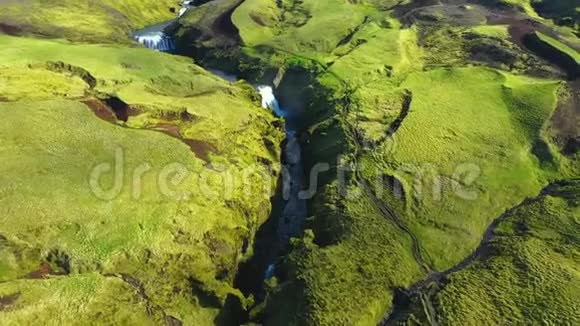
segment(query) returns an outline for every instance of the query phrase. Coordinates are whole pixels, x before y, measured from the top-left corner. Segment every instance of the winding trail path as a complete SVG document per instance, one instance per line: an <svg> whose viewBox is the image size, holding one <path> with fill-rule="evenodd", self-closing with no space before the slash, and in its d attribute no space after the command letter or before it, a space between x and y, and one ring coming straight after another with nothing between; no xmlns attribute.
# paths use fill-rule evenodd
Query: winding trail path
<svg viewBox="0 0 580 326"><path fill-rule="evenodd" d="M370 199L375 209L382 216L393 224L403 232L408 235L412 242L412 250L414 258L418 264L425 273L430 274L433 269L426 261L423 256L420 241L416 235L405 222L403 218L399 216L395 210L390 207L381 199L377 195L369 186L366 180L360 174L358 170L354 170L356 182L363 191L364 195ZM349 127L349 132L354 140L355 150L355 164L358 164L364 148L364 142L358 134L355 127L348 123L343 115L344 124ZM388 130L386 138L393 136L396 130L403 122L410 107L411 101L406 101L406 106L401 114L402 119L396 123L396 127ZM350 97L351 93L344 97L343 107L345 108L345 115L348 115L352 108ZM357 111L357 123L359 119Z"/></svg>
<svg viewBox="0 0 580 326"><path fill-rule="evenodd" d="M435 316L436 312L427 292L430 284L439 283L450 275L466 268L482 255L484 251L491 241L495 231L500 224L502 222L515 211L521 207L548 194L552 188L566 181L562 180L550 184L543 188L537 196L533 198L527 198L517 205L506 211L492 222L488 227L485 232L482 239L474 252L452 267L442 272L435 272L430 274L427 278L416 283L406 290L405 293L408 297L419 296L426 309L426 313L432 324L436 324ZM387 315L379 322L378 326L394 325L404 313L395 305Z"/></svg>

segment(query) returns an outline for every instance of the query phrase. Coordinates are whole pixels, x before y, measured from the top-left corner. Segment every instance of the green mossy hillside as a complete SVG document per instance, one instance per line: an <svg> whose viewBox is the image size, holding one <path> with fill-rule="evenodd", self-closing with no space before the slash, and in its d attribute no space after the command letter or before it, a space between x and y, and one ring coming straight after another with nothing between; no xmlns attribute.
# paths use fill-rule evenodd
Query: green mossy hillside
<svg viewBox="0 0 580 326"><path fill-rule="evenodd" d="M258 96L248 83L241 82L237 85L226 82L191 63L189 59L137 48L133 49L99 45L80 45L58 40L52 41L0 36L2 64L0 69L7 72L0 77L6 81L1 86L0 97L16 99L34 92L33 97L39 99L63 95L70 98L115 96L130 106L132 111L126 123L117 122L133 128L155 128L162 129L168 125L178 127L182 136L188 139L198 139L210 143L214 153L223 153L222 157L215 158L222 163L224 157L231 163L250 164L256 162L255 154L266 160L278 160L264 144L263 136L271 132L275 135L280 132L274 127L267 127L272 118L267 111L257 110ZM82 74L86 74L94 86L81 83ZM270 138L266 143L276 144L278 140ZM240 133L255 122L257 126ZM255 142L263 146L258 148L252 147ZM253 141L248 143L244 137L250 137Z"/></svg>
<svg viewBox="0 0 580 326"><path fill-rule="evenodd" d="M313 204L315 216L306 224L309 229L302 238L294 241L292 251L281 266L283 270L277 287L269 293L264 311L255 312L266 325L290 325L297 324L320 325L375 325L390 308L395 289L408 287L425 275L420 266L414 261L410 239L378 210L374 201L365 193L345 199L339 192L339 183L333 183L320 190ZM354 192L361 191L354 183L346 190Z"/></svg>
<svg viewBox="0 0 580 326"><path fill-rule="evenodd" d="M486 228L492 220L526 197L534 195L550 180L573 174L566 159L558 154L544 136L544 127L556 106L558 83L513 76L482 68L444 69L410 75L402 86L411 90L413 98L408 115L398 131L362 162L369 179L379 172L395 176L402 182L406 197L405 218L419 238L432 266L438 270L445 270L460 261L476 248Z"/></svg>
<svg viewBox="0 0 580 326"><path fill-rule="evenodd" d="M126 283L120 278L112 276L106 277L99 274L93 273L58 279L50 279L33 282L28 280L17 281L4 284L0 287L0 297L6 310L2 314L1 319L4 325L20 325L33 324L41 320L46 324L87 325L135 324L144 325L161 325L166 320L160 310L153 310L149 313L150 308L140 295L139 290ZM83 306L79 309L74 309L65 303L83 302Z"/></svg>
<svg viewBox="0 0 580 326"><path fill-rule="evenodd" d="M556 24L562 25L574 28L578 31L580 28L580 6L577 1L573 0L496 0L497 2L520 7L527 13L533 15L536 13L544 17L554 20Z"/></svg>
<svg viewBox="0 0 580 326"><path fill-rule="evenodd" d="M304 139L304 160L307 170L317 163L329 163L331 170L319 176L318 193L310 203L310 215L303 237L294 241L293 249L281 264L276 280L268 284L269 294L265 303L251 311L255 320L267 324L374 325L391 311L396 290L425 279L430 273L445 270L460 262L477 248L490 222L527 197L534 196L546 185L554 180L577 177L577 162L560 154L549 135L549 122L563 96L565 74L522 46L513 30L526 15L506 8L450 3L424 7L419 3L396 3L284 1L276 5L257 0L244 2L231 16L242 40L235 51L209 47L209 56L232 55L239 61L237 71L260 80L275 80L282 103L294 106L291 87L303 89L303 106L297 105ZM494 13L514 17L503 25L486 25L487 18ZM336 173L340 167L347 170L343 179ZM344 197L344 185L354 195ZM560 39L569 39L570 34L564 32ZM529 14L538 19L532 9Z"/></svg>
<svg viewBox="0 0 580 326"><path fill-rule="evenodd" d="M493 324L504 323L519 323L524 320L532 324L576 324L580 321L576 308L580 296L579 279L580 258L578 250L580 239L580 203L579 199L580 185L578 181L556 183L550 186L538 197L526 201L509 212L494 232L491 239L482 249L481 256L464 269L448 276L448 281L431 295L437 322L443 324L479 324L483 319ZM423 309L419 303L413 306L416 312L408 320L424 320Z"/></svg>
<svg viewBox="0 0 580 326"><path fill-rule="evenodd" d="M143 49L114 46L77 44L61 40L45 40L0 36L0 111L4 117L0 123L0 303L0 324L27 324L42 320L71 324L158 324L177 319L185 324L208 325L235 316L229 313L250 302L233 286L238 264L248 257L255 232L268 217L271 193L279 171L279 145L282 140L281 122L260 106L256 92L245 82L232 84L206 72L188 59Z"/></svg>
<svg viewBox="0 0 580 326"><path fill-rule="evenodd" d="M171 7L175 11L180 7L176 0L107 0L103 1L71 0L35 0L15 1L9 0L0 2L0 30L6 33L15 34L29 34L68 39L87 42L128 43L130 34L136 29L171 19L175 17L176 13L170 11Z"/></svg>

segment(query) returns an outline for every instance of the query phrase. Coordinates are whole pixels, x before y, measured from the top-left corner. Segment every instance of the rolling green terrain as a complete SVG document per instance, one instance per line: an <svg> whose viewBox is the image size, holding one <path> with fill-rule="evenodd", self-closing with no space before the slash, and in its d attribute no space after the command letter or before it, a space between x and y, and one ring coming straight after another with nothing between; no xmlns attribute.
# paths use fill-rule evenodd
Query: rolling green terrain
<svg viewBox="0 0 580 326"><path fill-rule="evenodd" d="M228 321L227 309L239 309L247 300L232 286L239 263L252 254L244 248L268 216L271 194L263 191L274 187L260 175L269 175L275 180L279 170L279 145L283 135L276 118L260 107L255 92L244 82L231 84L206 72L186 58L117 45L81 44L63 40L45 40L1 35L0 41L0 111L3 115L0 137L1 174L0 245L0 323L4 325L31 324L43 320L50 324L209 324ZM141 17L142 24L153 18ZM120 30L103 21L109 29Z"/></svg>
<svg viewBox="0 0 580 326"><path fill-rule="evenodd" d="M539 38L546 43L555 48L559 51L570 57L575 61L577 65L580 65L580 55L578 52L559 41L552 38L548 36L541 34L539 34Z"/></svg>
<svg viewBox="0 0 580 326"><path fill-rule="evenodd" d="M169 27L182 56L159 53L133 44L129 36L135 29L172 19L175 1L31 1L0 1L0 40L0 273L0 324L31 324L40 320L55 324L262 325L523 324L577 324L580 218L578 203L580 168L580 114L578 8L574 1L508 0L471 1L213 0L191 9ZM305 185L316 188L301 235L292 239L288 250L266 254L277 255L273 277L263 281L264 270L245 276L239 264L260 258L261 250L251 248L263 235L280 166L284 122L259 106L259 97L251 84L271 84L301 144L306 177L323 162L330 168ZM205 66L232 72L248 81L229 83L205 71L188 57ZM264 284L260 291L241 293L248 278ZM275 207L270 223L276 223L281 207Z"/></svg>
<svg viewBox="0 0 580 326"><path fill-rule="evenodd" d="M239 62L237 73L259 80L277 80L279 97L298 109L303 130L305 162L310 168L320 161L351 172L346 174L347 198L341 196L341 183L334 170L321 176L323 183L310 205L310 215L303 238L295 240L293 248L280 264L281 268L265 302L252 311L252 319L269 325L292 324L331 325L374 325L391 311L400 309L394 299L396 289L405 289L422 280L453 267L475 252L491 222L526 198L536 196L543 187L556 180L579 177L577 156L564 154L553 138L561 127L549 120L570 101L566 74L523 45L522 38L530 29L525 22L529 17L541 21L537 28L576 54L578 39L569 32L544 21L529 2L511 3L522 6L523 11L491 3L467 4L449 1L438 3L415 1L395 2L283 1L278 4L257 0L243 1L230 17L240 33L236 49L192 42L197 56L212 65L222 58ZM195 27L195 10L181 20ZM209 7L204 9L219 17L219 9ZM558 322L555 312L544 321ZM457 317L455 323L469 323L469 319ZM295 99L296 88L302 90L298 104ZM187 28L183 26L178 35L187 35ZM570 232L579 232L577 223Z"/></svg>
<svg viewBox="0 0 580 326"><path fill-rule="evenodd" d="M580 30L580 6L575 0L499 0L498 2L519 7L529 14L533 16L537 13L543 17L549 18L554 20L556 24L562 25L574 28L578 31Z"/></svg>
<svg viewBox="0 0 580 326"><path fill-rule="evenodd" d="M448 280L438 287L430 289L421 299L411 303L411 312L406 318L407 323L426 323L435 316L427 316L424 302L431 302L439 324L476 324L483 320L493 324L502 323L519 323L523 320L533 324L548 323L557 319L559 323L570 324L578 324L578 314L574 311L579 294L578 281L578 236L577 232L579 211L579 185L577 181L555 183L544 189L538 197L527 200L505 214L493 233L493 237L481 247L479 256L463 270L447 276Z"/></svg>
<svg viewBox="0 0 580 326"><path fill-rule="evenodd" d="M410 76L402 86L412 90L413 99L408 116L393 138L381 145L386 149L394 147L394 151L382 157L389 158L387 165L380 157L381 148L377 149L377 154L366 159L363 164L371 177L377 173L375 167L384 166L384 173L395 176L402 181L406 195L415 197L415 202L409 203L405 217L423 243L430 265L439 270L444 270L459 261L477 246L481 235L491 220L526 196L536 194L553 167L558 164L557 159L546 153L547 157L535 157L532 151L533 146L545 146L540 135L543 122L548 118L555 103L556 84L522 79L479 68L435 70ZM459 182L463 182L461 172L478 177L476 182L461 195ZM493 198L502 189L502 198ZM456 248L453 252L447 252L449 246ZM548 171L541 170L543 163ZM525 108L525 114L518 113ZM423 133L415 133L420 128Z"/></svg>
<svg viewBox="0 0 580 326"><path fill-rule="evenodd" d="M143 1L123 0L106 0L102 1L76 0L26 0L22 1L8 0L1 0L0 5L0 29L10 34L28 34L71 39L76 41L95 42L118 42L127 43L128 37L133 30L174 18L174 14L168 9L178 7L176 1L170 0L147 0Z"/></svg>
<svg viewBox="0 0 580 326"><path fill-rule="evenodd" d="M580 291L579 280L578 233L573 231L578 230L578 220L580 205L578 196L580 192L576 182L550 188L546 193L511 212L505 221L501 223L494 235L494 240L489 245L489 256L484 256L464 271L451 276L450 285L437 295L441 314L442 323L451 323L455 321L472 322L486 318L492 322L516 322L524 319L532 323L541 323L556 320L562 323L577 324L579 320L575 308ZM497 284L493 289L485 288L480 285L492 282ZM468 274L476 272L472 277ZM479 303L473 306L474 301Z"/></svg>

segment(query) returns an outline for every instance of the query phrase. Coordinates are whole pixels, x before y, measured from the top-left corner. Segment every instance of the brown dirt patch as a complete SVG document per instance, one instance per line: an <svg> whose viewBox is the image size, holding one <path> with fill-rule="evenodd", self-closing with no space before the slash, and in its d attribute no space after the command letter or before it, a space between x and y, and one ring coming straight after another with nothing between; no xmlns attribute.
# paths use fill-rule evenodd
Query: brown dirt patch
<svg viewBox="0 0 580 326"><path fill-rule="evenodd" d="M158 124L154 127L158 130L168 135L178 139L188 145L192 151L197 157L201 159L207 163L210 163L209 154L217 152L217 148L212 144L208 142L203 140L193 139L188 139L183 137L178 126L172 124L164 123L162 124Z"/></svg>
<svg viewBox="0 0 580 326"><path fill-rule="evenodd" d="M42 263L38 270L32 272L26 275L24 278L29 279L45 279L49 277L51 275L56 275L56 274L48 263L44 262L46 263Z"/></svg>
<svg viewBox="0 0 580 326"><path fill-rule="evenodd" d="M104 100L108 107L110 107L115 114L117 118L118 119L124 122L127 122L130 115L131 117L132 113L132 112L128 104L116 97L109 97Z"/></svg>
<svg viewBox="0 0 580 326"><path fill-rule="evenodd" d="M20 27L7 24L3 23L0 23L0 32L1 34L5 34L15 36L21 35L23 32L23 31Z"/></svg>
<svg viewBox="0 0 580 326"><path fill-rule="evenodd" d="M98 117L106 121L110 122L115 123L119 120L127 123L129 117L138 115L139 109L131 106L116 97L110 97L103 100L95 98L92 98L81 101L90 108Z"/></svg>
<svg viewBox="0 0 580 326"><path fill-rule="evenodd" d="M81 101L86 105L94 112L96 116L108 122L115 123L119 120L127 122L129 116L135 115L137 113L128 105L116 98L109 98L106 103L98 99L93 98ZM212 144L203 140L183 138L178 125L169 123L161 123L153 126L153 130L159 131L174 138L178 139L190 147L191 151L199 158L210 164L209 153L217 153L217 148ZM185 111L180 113L170 114L169 118L174 118L183 121L192 121L195 117ZM114 104L113 108L107 104ZM116 111L112 109L117 108ZM42 275L37 273L36 275Z"/></svg>
<svg viewBox="0 0 580 326"><path fill-rule="evenodd" d="M115 123L117 120L114 113L110 110L108 106L101 101L97 99L89 99L82 101L82 102L90 108L96 116L108 122Z"/></svg>
<svg viewBox="0 0 580 326"><path fill-rule="evenodd" d="M510 35L510 41L519 46L523 49L527 49L524 45L524 41L525 36L532 33L541 28L541 24L531 19L522 17L520 15L516 14L513 15L499 12L495 12L487 16L487 25L508 25L508 31Z"/></svg>
<svg viewBox="0 0 580 326"><path fill-rule="evenodd" d="M496 11L487 16L487 25L507 25L510 37L509 40L520 47L523 51L530 52L540 58L550 66L573 79L575 78L575 67L570 68L571 65L564 59L544 49L538 45L539 42L534 41L536 32L540 32L553 38L557 39L571 47L576 48L571 44L563 40L558 32L550 27L519 13L511 14L504 12L498 12Z"/></svg>
<svg viewBox="0 0 580 326"><path fill-rule="evenodd" d="M514 43L521 47L522 49L526 49L524 43L524 39L527 35L532 34L535 30L532 24L527 24L519 22L519 23L509 26L508 31L510 35L510 40Z"/></svg>
<svg viewBox="0 0 580 326"><path fill-rule="evenodd" d="M560 102L550 121L550 129L552 130L555 143L562 149L563 154L570 155L577 153L580 149L580 79L567 83L571 91L571 95Z"/></svg>
<svg viewBox="0 0 580 326"><path fill-rule="evenodd" d="M494 11L489 15L487 17L487 25L509 25L509 32L511 36L511 41L525 48L523 45L523 39L525 36L537 31L561 41L571 47L578 50L577 46L563 40L558 32L550 27L545 25L538 21L532 19L520 13L512 13L504 11Z"/></svg>
<svg viewBox="0 0 580 326"><path fill-rule="evenodd" d="M183 143L184 141L198 157L208 163L210 162L209 157L209 153L216 153L216 148L210 143L206 141L193 139L182 139Z"/></svg>
<svg viewBox="0 0 580 326"><path fill-rule="evenodd" d="M4 296L0 296L0 311L4 311L6 310L19 298L20 294L21 293L15 293L13 294Z"/></svg>

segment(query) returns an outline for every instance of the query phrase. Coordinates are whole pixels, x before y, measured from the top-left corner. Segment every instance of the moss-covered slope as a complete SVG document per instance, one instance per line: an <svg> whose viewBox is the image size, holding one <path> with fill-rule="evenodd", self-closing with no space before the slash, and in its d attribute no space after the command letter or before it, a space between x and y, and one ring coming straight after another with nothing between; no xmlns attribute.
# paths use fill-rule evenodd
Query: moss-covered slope
<svg viewBox="0 0 580 326"><path fill-rule="evenodd" d="M310 201L310 217L303 238L295 240L294 249L283 261L265 304L253 310L255 320L274 325L285 324L335 325L340 324L374 325L395 307L393 301L399 291L458 264L478 247L490 223L498 216L556 179L576 177L579 173L575 157L562 155L551 140L549 122L558 105L566 101L565 73L524 46L522 36L533 31L546 32L564 43L575 44L577 38L567 30L555 28L537 16L529 6L528 14L489 2L484 3L412 1L401 2L283 1L276 4L258 0L243 2L230 16L242 39L235 51L208 44L202 56L218 58L225 53L240 61L236 71L256 79L275 80L281 100L296 109L303 134L305 165L309 168L319 163L328 163L332 171L319 175L317 195ZM300 89L301 106L292 88ZM179 35L188 34L185 27Z"/></svg>
<svg viewBox="0 0 580 326"><path fill-rule="evenodd" d="M267 218L270 210L270 197L279 172L279 146L283 136L280 122L260 106L256 92L245 82L233 84L209 74L186 58L120 45L82 44L64 40L47 40L1 35L0 43L0 171L0 324L32 324L41 320L49 324L165 324L208 325L216 323L236 323L230 319L249 301L233 286L238 264L252 254L250 248L256 231ZM132 17L132 10L124 11L132 19L131 28L163 17L152 5L149 16ZM111 34L91 34L74 23L75 31L91 40L110 39ZM124 28L102 20L111 31L124 35ZM53 35L78 40L73 34L62 31ZM45 2L39 11L51 9Z"/></svg>
<svg viewBox="0 0 580 326"><path fill-rule="evenodd" d="M440 324L477 324L484 320L492 324L505 323L519 324L523 321L534 324L554 322L568 324L578 324L578 315L575 311L580 293L578 276L579 262L578 252L580 205L578 196L580 192L578 180L553 184L543 190L540 196L527 200L507 213L481 249L477 258L463 269L450 274L440 286L433 288L424 295L422 300L414 299L409 313L403 320L424 323L430 318ZM431 315L427 318L428 302L432 305Z"/></svg>
<svg viewBox="0 0 580 326"><path fill-rule="evenodd" d="M179 7L178 1L172 0L136 0L107 0L103 1L73 0L27 0L23 1L3 0L0 4L0 31L11 34L32 34L36 35L70 39L78 41L101 42L127 42L129 34L136 29L174 18Z"/></svg>

